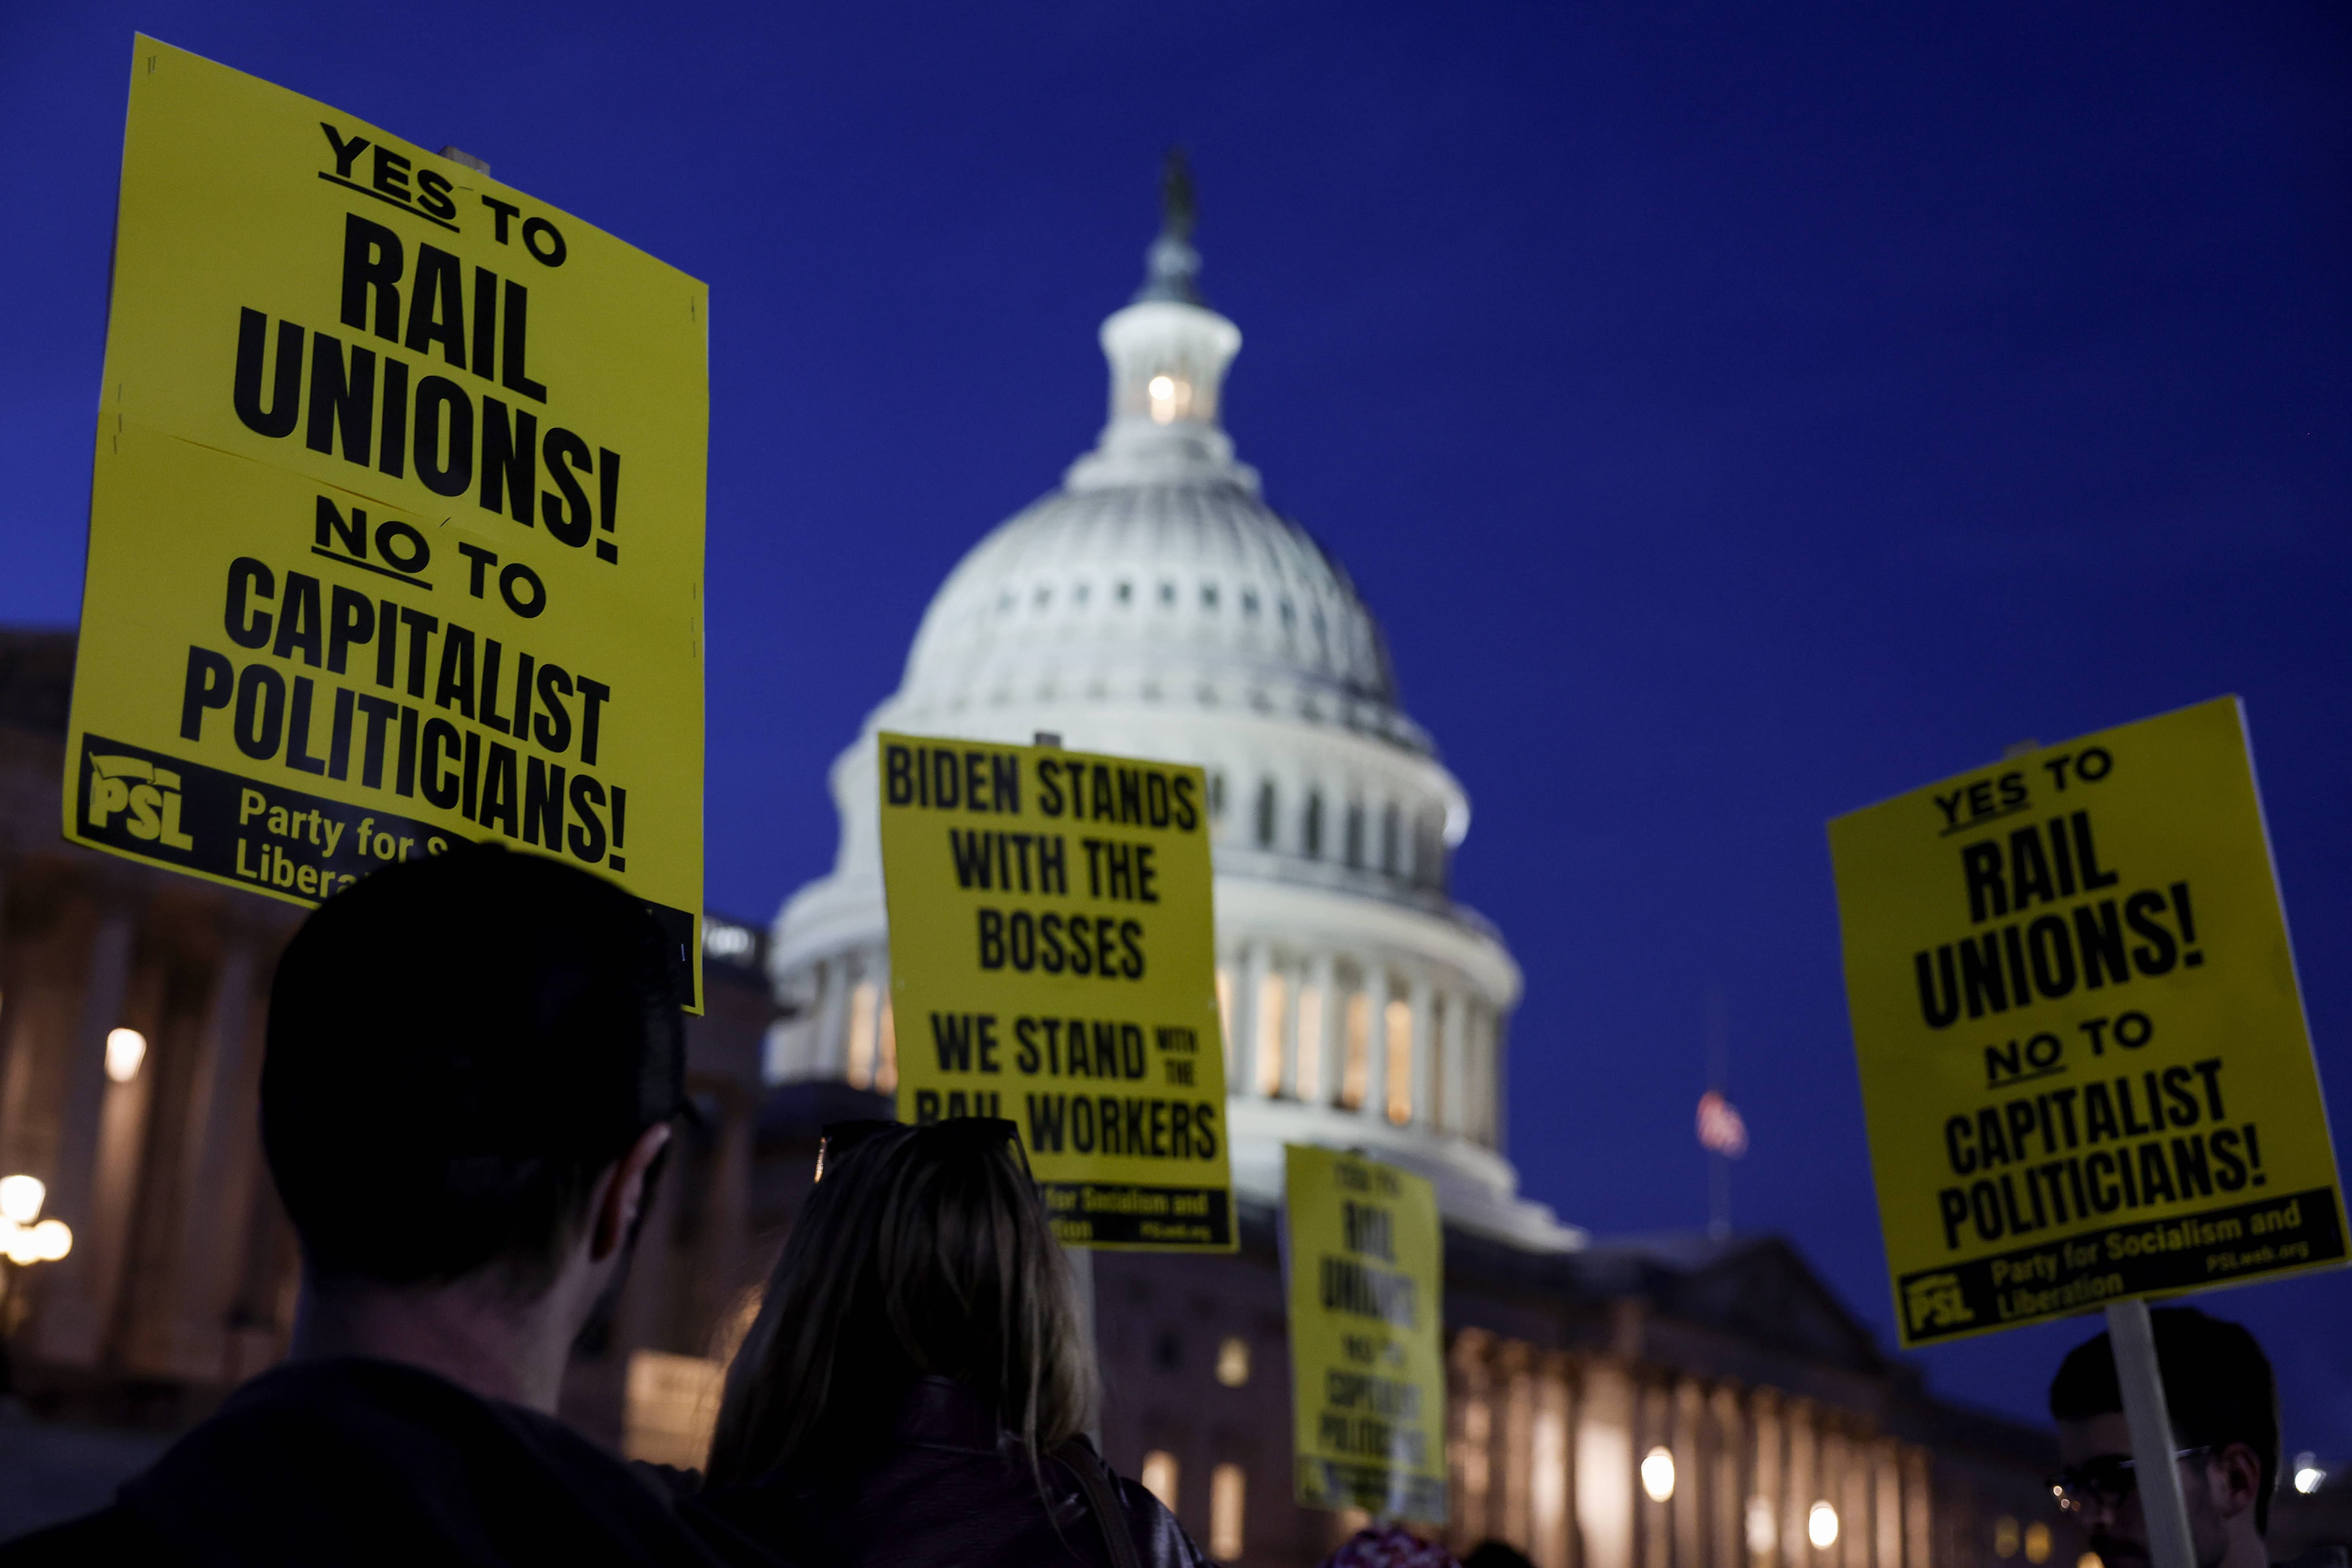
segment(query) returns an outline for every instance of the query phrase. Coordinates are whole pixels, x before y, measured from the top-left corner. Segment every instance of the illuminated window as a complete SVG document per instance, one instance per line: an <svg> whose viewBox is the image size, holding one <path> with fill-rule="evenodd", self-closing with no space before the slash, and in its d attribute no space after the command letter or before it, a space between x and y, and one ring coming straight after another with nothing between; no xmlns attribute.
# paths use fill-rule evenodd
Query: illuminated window
<svg viewBox="0 0 2352 1568"><path fill-rule="evenodd" d="M860 982L852 992L847 1047L846 1079L853 1087L863 1089L872 1086L877 1036L879 989L871 980Z"/></svg>
<svg viewBox="0 0 2352 1568"><path fill-rule="evenodd" d="M627 1458L699 1469L706 1462L719 1401L724 1367L717 1360L639 1349L630 1354L625 1382L623 1450Z"/></svg>
<svg viewBox="0 0 2352 1568"><path fill-rule="evenodd" d="M1995 1556L2005 1561L2017 1555L2021 1545L2020 1523L2014 1517L2004 1516L1998 1519L1994 1526L1992 1545Z"/></svg>
<svg viewBox="0 0 2352 1568"><path fill-rule="evenodd" d="M1257 998L1255 1088L1262 1096L1272 1097L1280 1093L1286 1037L1287 986L1283 975L1269 973L1261 978Z"/></svg>
<svg viewBox="0 0 2352 1568"><path fill-rule="evenodd" d="M2104 1568L2103 1559L2096 1553L2092 1552L2085 1552L2078 1557L2076 1568Z"/></svg>
<svg viewBox="0 0 2352 1568"><path fill-rule="evenodd" d="M1155 423L1166 424L1189 416L1192 403L1192 387L1188 380L1162 373L1151 377L1147 384L1150 416Z"/></svg>
<svg viewBox="0 0 2352 1568"><path fill-rule="evenodd" d="M1323 988L1314 984L1300 986L1297 1004L1297 1090L1299 1100L1311 1103L1318 1101L1324 1091L1322 1081Z"/></svg>
<svg viewBox="0 0 2352 1568"><path fill-rule="evenodd" d="M1828 1500L1819 1500L1812 1505L1809 1512L1807 1524L1808 1539L1816 1549L1825 1551L1835 1543L1840 1534L1840 1521L1836 1509Z"/></svg>
<svg viewBox="0 0 2352 1568"><path fill-rule="evenodd" d="M2047 1524L2037 1521L2027 1526L2023 1537L2024 1553L2029 1563L2037 1565L2046 1563L2051 1555L2053 1544L2051 1532Z"/></svg>
<svg viewBox="0 0 2352 1568"><path fill-rule="evenodd" d="M898 1080L894 1009L891 998L886 993L882 1001L879 1029L879 1057L873 1081L874 1089L885 1093L894 1093Z"/></svg>
<svg viewBox="0 0 2352 1568"><path fill-rule="evenodd" d="M1218 1383L1228 1387L1241 1387L1247 1384L1250 1374L1250 1353L1248 1342L1239 1336L1227 1336L1220 1344L1216 1363L1215 1373Z"/></svg>
<svg viewBox="0 0 2352 1568"><path fill-rule="evenodd" d="M703 930L703 945L706 952L715 957L738 960L750 958L756 944L756 935L748 928L706 919Z"/></svg>
<svg viewBox="0 0 2352 1568"><path fill-rule="evenodd" d="M1392 1123L1402 1125L1411 1122L1413 1112L1413 1025L1412 1006L1403 999L1392 999L1385 1007L1387 1080L1386 1092L1386 1115Z"/></svg>
<svg viewBox="0 0 2352 1568"><path fill-rule="evenodd" d="M1213 1470L1211 1481L1211 1518L1209 1554L1216 1559L1231 1561L1243 1553L1246 1478L1242 1466L1229 1462L1218 1464Z"/></svg>
<svg viewBox="0 0 2352 1568"><path fill-rule="evenodd" d="M1345 1011L1345 1039L1339 1101L1344 1108L1351 1110L1362 1109L1368 1089L1369 1068L1370 998L1360 990L1349 995Z"/></svg>
<svg viewBox="0 0 2352 1568"><path fill-rule="evenodd" d="M148 1049L146 1037L139 1031L127 1027L119 1027L110 1031L105 1043L104 1068L109 1079L118 1084L128 1084L138 1075Z"/></svg>
<svg viewBox="0 0 2352 1568"><path fill-rule="evenodd" d="M1166 1450L1154 1449L1144 1456L1140 1476L1141 1485L1173 1514L1178 1506L1179 1467L1175 1455Z"/></svg>

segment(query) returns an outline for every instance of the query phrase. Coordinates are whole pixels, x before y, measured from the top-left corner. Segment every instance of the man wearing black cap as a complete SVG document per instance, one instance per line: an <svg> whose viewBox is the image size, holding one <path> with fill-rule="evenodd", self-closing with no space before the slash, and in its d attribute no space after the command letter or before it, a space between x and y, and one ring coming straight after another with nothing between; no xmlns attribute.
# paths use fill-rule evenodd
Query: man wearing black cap
<svg viewBox="0 0 2352 1568"><path fill-rule="evenodd" d="M2197 1568L2270 1568L2265 1542L2270 1501L2276 1484L2280 1442L2275 1384L2270 1362L2247 1329L2191 1308L2167 1308L2149 1314ZM2055 1483L2062 1504L2079 1518L2104 1568L2149 1568L2148 1533L2110 1337L2103 1333L2077 1346L2063 1361L2048 1394L2064 1467Z"/></svg>
<svg viewBox="0 0 2352 1568"><path fill-rule="evenodd" d="M244 1385L100 1513L0 1549L0 1563L130 1560L249 1564L601 1563L705 1565L761 1559L696 1507L563 1426L553 1416L570 1347L616 1291L683 1100L683 1034L662 937L643 907L606 881L549 859L472 846L374 873L313 912L287 948L274 981L261 1096L264 1152L302 1247L302 1297L289 1363Z"/></svg>

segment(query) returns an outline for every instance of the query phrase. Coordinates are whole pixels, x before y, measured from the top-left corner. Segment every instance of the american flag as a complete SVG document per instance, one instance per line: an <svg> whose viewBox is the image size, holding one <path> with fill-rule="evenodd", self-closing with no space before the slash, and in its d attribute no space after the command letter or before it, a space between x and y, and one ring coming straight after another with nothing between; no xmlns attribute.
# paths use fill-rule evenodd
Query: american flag
<svg viewBox="0 0 2352 1568"><path fill-rule="evenodd" d="M1748 1147L1748 1133L1743 1118L1734 1106L1718 1091L1710 1089L1702 1096L1697 1105L1696 1133L1699 1142L1708 1150L1732 1159L1742 1157Z"/></svg>

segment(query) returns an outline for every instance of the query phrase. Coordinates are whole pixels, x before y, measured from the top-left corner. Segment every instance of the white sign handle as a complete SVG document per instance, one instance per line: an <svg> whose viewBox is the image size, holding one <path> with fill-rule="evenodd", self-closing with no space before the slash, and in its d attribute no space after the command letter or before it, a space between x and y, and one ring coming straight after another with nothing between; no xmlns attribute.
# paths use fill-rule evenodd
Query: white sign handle
<svg viewBox="0 0 2352 1568"><path fill-rule="evenodd" d="M2177 1447L2157 1354L2148 1307L2144 1300L2135 1299L2108 1306L2105 1315L2129 1435L2149 1551L2149 1568L2196 1568L2175 1452Z"/></svg>

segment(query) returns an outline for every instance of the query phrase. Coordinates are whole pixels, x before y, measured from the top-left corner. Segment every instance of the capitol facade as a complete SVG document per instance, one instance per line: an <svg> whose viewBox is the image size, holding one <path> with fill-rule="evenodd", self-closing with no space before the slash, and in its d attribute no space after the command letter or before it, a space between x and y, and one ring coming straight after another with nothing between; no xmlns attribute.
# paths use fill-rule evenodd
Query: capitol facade
<svg viewBox="0 0 2352 1568"><path fill-rule="evenodd" d="M1309 1568L1360 1521L1295 1502L1286 1302L1275 1217L1286 1142L1359 1149L1430 1175L1445 1215L1447 1542L1510 1542L1542 1568L2023 1568L2073 1563L2084 1543L2046 1487L2050 1434L1937 1400L1779 1237L1588 1237L1520 1195L1506 1152L1507 1045L1522 974L1497 932L1449 895L1448 859L1470 826L1468 797L1400 701L1379 625L1328 553L1266 504L1218 417L1240 331L1202 301L1186 199L1174 202L1139 294L1102 327L1112 377L1108 422L1054 492L988 534L952 571L926 614L898 690L878 707L831 771L843 834L833 872L791 897L770 932L704 911L706 1013L688 1021L687 1085L701 1113L681 1130L607 1331L577 1346L562 1397L570 1422L632 1457L698 1466L732 1339L812 1186L817 1134L831 1121L887 1114L898 1061L877 831L875 730L1022 743L1048 732L1071 747L1200 764L1209 779L1239 1247L1230 1255L1098 1252L1090 1257L1106 1458L1156 1492L1217 1560L1246 1568ZM299 1279L294 1238L253 1139L271 969L298 917L290 906L98 854L58 837L74 635L0 626L0 1172L35 1175L75 1244L0 1296L0 1393L37 1416L104 1432L118 1475L288 1351ZM0 1536L72 1510L28 1487L0 1498Z"/></svg>
<svg viewBox="0 0 2352 1568"><path fill-rule="evenodd" d="M1094 448L1069 467L1058 489L987 534L950 573L922 619L899 689L875 710L831 771L842 838L834 871L793 896L777 921L769 959L787 1019L773 1028L765 1066L770 1081L831 1080L887 1091L897 1076L875 769L877 730L1022 744L1045 732L1072 748L1201 765L1208 778L1234 1179L1243 1197L1277 1198L1285 1142L1360 1149L1432 1177L1450 1222L1528 1247L1571 1249L1582 1235L1521 1196L1503 1147L1507 1028L1522 974L1496 931L1449 895L1448 861L1469 826L1469 799L1425 731L1402 710L1381 628L1340 565L1304 528L1270 508L1220 421L1223 384L1242 334L1202 299L1187 199L1179 192L1139 293L1100 329L1110 372L1109 416Z"/></svg>

